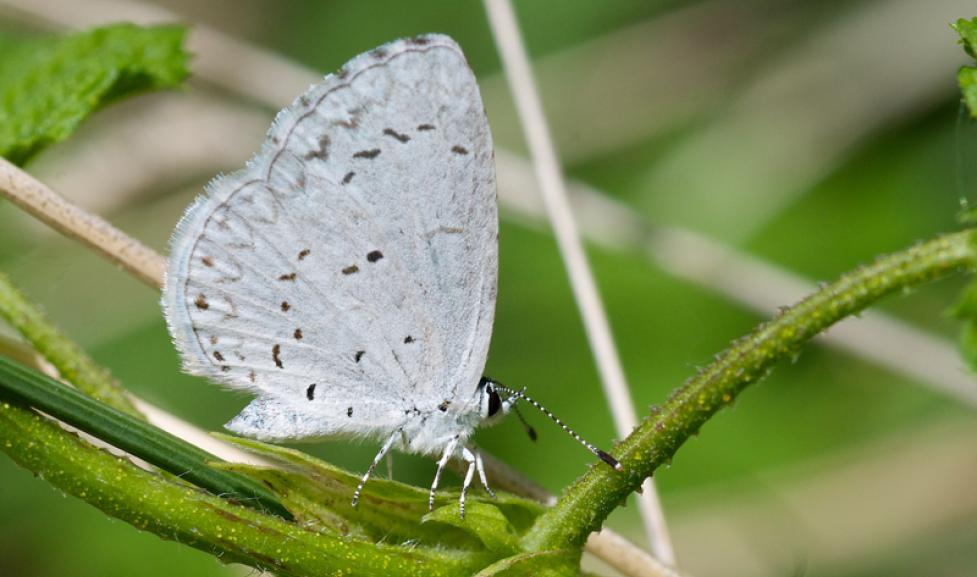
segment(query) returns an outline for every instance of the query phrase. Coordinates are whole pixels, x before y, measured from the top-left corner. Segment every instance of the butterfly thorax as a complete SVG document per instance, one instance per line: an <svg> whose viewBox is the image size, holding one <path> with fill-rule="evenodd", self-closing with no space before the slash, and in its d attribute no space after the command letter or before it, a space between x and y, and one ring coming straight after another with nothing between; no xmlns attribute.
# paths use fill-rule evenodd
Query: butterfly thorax
<svg viewBox="0 0 977 577"><path fill-rule="evenodd" d="M402 427L404 435L402 448L407 451L428 454L440 454L444 447L454 439L463 444L478 426L492 426L508 413L513 403L512 398L504 399L500 396L495 382L486 377L482 377L473 395L463 402L444 401L433 410L424 411L416 408Z"/></svg>
<svg viewBox="0 0 977 577"><path fill-rule="evenodd" d="M403 433L401 447L403 451L430 455L440 455L446 445L456 437L461 444L469 438L474 430L483 421L477 402L470 402L456 408L442 405L432 410L422 410L412 411L402 428Z"/></svg>

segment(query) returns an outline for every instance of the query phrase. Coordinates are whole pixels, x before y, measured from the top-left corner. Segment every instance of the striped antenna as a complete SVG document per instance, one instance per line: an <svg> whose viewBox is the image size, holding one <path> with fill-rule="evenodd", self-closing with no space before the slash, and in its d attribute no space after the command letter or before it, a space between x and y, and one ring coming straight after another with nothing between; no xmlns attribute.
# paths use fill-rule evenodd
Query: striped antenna
<svg viewBox="0 0 977 577"><path fill-rule="evenodd" d="M525 393L525 389L517 391L504 386L494 381L492 384L496 390L509 393L508 402L514 402L520 399L524 400L538 409L557 424L562 429L604 462L613 468L618 471L623 471L623 467L616 459L606 452L596 447L581 437L572 429L550 411Z"/></svg>
<svg viewBox="0 0 977 577"><path fill-rule="evenodd" d="M531 426L519 410L517 406L512 405L512 409L515 413L518 418L523 425L528 435L533 442L537 441L538 437L536 430Z"/></svg>

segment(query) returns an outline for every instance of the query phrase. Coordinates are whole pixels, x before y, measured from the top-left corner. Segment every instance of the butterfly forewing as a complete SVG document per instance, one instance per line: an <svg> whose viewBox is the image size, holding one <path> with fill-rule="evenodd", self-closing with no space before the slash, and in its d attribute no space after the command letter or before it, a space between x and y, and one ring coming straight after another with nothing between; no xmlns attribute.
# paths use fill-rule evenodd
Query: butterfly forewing
<svg viewBox="0 0 977 577"><path fill-rule="evenodd" d="M188 370L260 394L240 428L278 427L290 437L390 430L397 427L395 416L412 409L427 411L449 399L457 412L470 406L486 357L494 311L497 267L497 220L491 138L474 78L459 48L449 38L433 35L395 42L353 59L342 70L311 89L279 114L261 151L244 170L215 180L186 214L174 236L164 298L169 326Z"/></svg>

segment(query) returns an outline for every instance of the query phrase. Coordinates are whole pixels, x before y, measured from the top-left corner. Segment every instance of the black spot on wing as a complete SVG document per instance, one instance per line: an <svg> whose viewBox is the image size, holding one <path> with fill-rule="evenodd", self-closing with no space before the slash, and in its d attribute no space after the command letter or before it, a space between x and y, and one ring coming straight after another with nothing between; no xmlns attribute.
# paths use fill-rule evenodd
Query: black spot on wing
<svg viewBox="0 0 977 577"><path fill-rule="evenodd" d="M202 294L198 294L194 301L195 306L200 310L205 310L209 309L209 304L207 300L205 295Z"/></svg>
<svg viewBox="0 0 977 577"><path fill-rule="evenodd" d="M212 258L208 256L204 256L199 260L207 267L213 267L214 263Z"/></svg>
<svg viewBox="0 0 977 577"><path fill-rule="evenodd" d="M296 328L293 333L293 336L295 340L302 340L304 335L303 335L301 328Z"/></svg>
<svg viewBox="0 0 977 577"><path fill-rule="evenodd" d="M407 143L411 138L405 134L399 133L391 128L386 128L383 130L383 134L391 137L402 143Z"/></svg>
<svg viewBox="0 0 977 577"><path fill-rule="evenodd" d="M278 279L280 281L294 281L296 278L296 274L297 273L293 272L292 273L284 274L279 276Z"/></svg>
<svg viewBox="0 0 977 577"><path fill-rule="evenodd" d="M342 269L342 274L347 275L353 274L359 271L359 269L357 265L351 265Z"/></svg>
<svg viewBox="0 0 977 577"><path fill-rule="evenodd" d="M417 130L420 131L431 131L435 130L435 126L434 126L430 124L422 124L418 126L417 125Z"/></svg>
<svg viewBox="0 0 977 577"><path fill-rule="evenodd" d="M359 363L363 356L364 356L365 352L364 350L360 350L356 352L354 356L355 362Z"/></svg>
<svg viewBox="0 0 977 577"><path fill-rule="evenodd" d="M318 148L310 151L305 154L305 159L308 160L314 159L325 160L328 158L328 150L330 143L330 139L328 135L322 134L318 140Z"/></svg>
<svg viewBox="0 0 977 577"><path fill-rule="evenodd" d="M214 350L213 355L216 360L221 362L224 361L224 357L220 351L219 351Z"/></svg>
<svg viewBox="0 0 977 577"><path fill-rule="evenodd" d="M282 301L280 307L282 312L287 312L290 310L291 306L287 301Z"/></svg>
<svg viewBox="0 0 977 577"><path fill-rule="evenodd" d="M382 252L378 250L373 250L367 254L367 259L370 263L374 263L378 261L383 258Z"/></svg>
<svg viewBox="0 0 977 577"><path fill-rule="evenodd" d="M359 151L353 154L353 158L373 159L380 155L381 151L380 149L372 149L368 150Z"/></svg>
<svg viewBox="0 0 977 577"><path fill-rule="evenodd" d="M349 406L346 411L347 417L352 417L353 413L353 407L351 406Z"/></svg>
<svg viewBox="0 0 977 577"><path fill-rule="evenodd" d="M403 340L404 344L409 344L414 342L415 340L411 335L407 335Z"/></svg>
<svg viewBox="0 0 977 577"><path fill-rule="evenodd" d="M277 368L282 369L284 368L280 355L281 353L281 348L280 344L275 344L272 349L272 354L274 362Z"/></svg>
<svg viewBox="0 0 977 577"><path fill-rule="evenodd" d="M301 261L311 253L310 249L304 249L298 253L298 260Z"/></svg>
<svg viewBox="0 0 977 577"><path fill-rule="evenodd" d="M461 155L467 155L469 151L465 148L459 145L454 145L451 150L453 153Z"/></svg>
<svg viewBox="0 0 977 577"><path fill-rule="evenodd" d="M352 180L356 173L352 171L350 171L343 177L342 182L343 185L348 184Z"/></svg>
<svg viewBox="0 0 977 577"><path fill-rule="evenodd" d="M315 400L314 399L314 392L316 387L316 383L313 383L308 386L306 390L306 396L309 401Z"/></svg>

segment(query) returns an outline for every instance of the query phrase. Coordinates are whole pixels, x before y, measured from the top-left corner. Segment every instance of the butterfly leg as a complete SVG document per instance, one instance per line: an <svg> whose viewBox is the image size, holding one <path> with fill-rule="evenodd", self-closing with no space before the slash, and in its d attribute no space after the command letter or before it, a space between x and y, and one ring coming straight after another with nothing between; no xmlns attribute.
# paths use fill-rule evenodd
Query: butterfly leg
<svg viewBox="0 0 977 577"><path fill-rule="evenodd" d="M436 474L430 490L429 499L429 510L433 510L435 495L443 469L453 454L459 442L459 436L454 436L447 444L441 458L438 462Z"/></svg>
<svg viewBox="0 0 977 577"><path fill-rule="evenodd" d="M393 454L388 452L387 457L387 475L388 479L393 480ZM402 428L400 431L401 441L400 439L401 447L406 450L409 446L409 440L406 433Z"/></svg>
<svg viewBox="0 0 977 577"><path fill-rule="evenodd" d="M401 430L397 429L387 440L376 455L372 463L362 478L355 491L352 499L351 506L356 507L363 488L373 473L379 463L388 452L401 434Z"/></svg>
<svg viewBox="0 0 977 577"><path fill-rule="evenodd" d="M463 520L465 516L465 510L466 496L469 488L472 481L476 466L475 459L469 460L471 453L467 448L463 448L463 453L465 460L469 463L463 484L462 490L460 496L460 516Z"/></svg>
<svg viewBox="0 0 977 577"><path fill-rule="evenodd" d="M486 491L493 499L497 498L494 492L488 484L484 464L480 452L476 450L474 452L474 458L477 471L482 485Z"/></svg>

